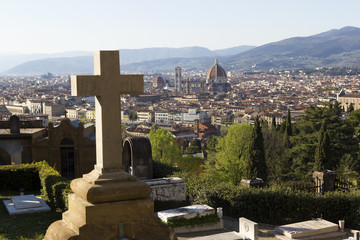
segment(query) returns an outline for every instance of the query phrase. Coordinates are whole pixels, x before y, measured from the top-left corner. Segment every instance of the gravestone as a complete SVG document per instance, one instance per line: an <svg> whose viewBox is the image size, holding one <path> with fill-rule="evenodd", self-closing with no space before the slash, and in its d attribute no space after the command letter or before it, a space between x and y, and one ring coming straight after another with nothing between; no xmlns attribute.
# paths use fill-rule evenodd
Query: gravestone
<svg viewBox="0 0 360 240"><path fill-rule="evenodd" d="M205 204L199 204L197 205L193 205L172 209L157 212L156 214L162 221L167 222L174 220L185 219L189 220L198 217L203 217L209 215L215 214L216 213L215 209ZM219 230L224 228L223 221L219 216L217 216L221 219L217 222L205 223L201 223L193 225L189 225L181 227L174 228L175 233L185 233L205 231L214 230Z"/></svg>
<svg viewBox="0 0 360 240"><path fill-rule="evenodd" d="M245 237L246 239L257 240L258 240L258 224L252 221L242 217L242 218L239 219L239 233Z"/></svg>
<svg viewBox="0 0 360 240"><path fill-rule="evenodd" d="M339 227L337 224L327 221L323 219L316 219L312 220L306 221L290 224L280 226L275 228L275 232L273 232L277 239L300 239L298 238L305 239L328 239L345 236L347 234L344 232L338 232Z"/></svg>
<svg viewBox="0 0 360 240"><path fill-rule="evenodd" d="M54 222L48 229L45 236L45 240L69 239L73 240L92 239L114 239L119 237L121 231L125 237L139 240L176 239L174 232L154 216L154 209L153 200L148 197L151 191L148 185L125 172L122 162L121 106L120 99L120 94L143 94L143 75L120 75L119 51L97 51L94 57L94 75L88 76L71 76L71 83L72 96L95 96L96 132L96 163L94 170L80 178L73 180L70 185L73 192L68 198L69 210L64 213L62 220Z"/></svg>
<svg viewBox="0 0 360 240"><path fill-rule="evenodd" d="M14 196L9 200L4 200L3 202L7 210L10 215L28 213L50 211L50 207L48 206L44 200L33 195L22 195L20 196Z"/></svg>
<svg viewBox="0 0 360 240"><path fill-rule="evenodd" d="M15 134L21 133L20 132L20 120L18 116L14 115L10 117L10 133Z"/></svg>
<svg viewBox="0 0 360 240"><path fill-rule="evenodd" d="M189 219L197 217L200 217L213 214L215 213L215 209L205 204L200 204L196 205L191 205L189 206L166 210L157 212L156 214L159 218L165 222L176 219Z"/></svg>
<svg viewBox="0 0 360 240"><path fill-rule="evenodd" d="M265 183L264 182L261 178L254 178L250 179L242 179L240 184L245 187L252 188L259 188L264 187Z"/></svg>
<svg viewBox="0 0 360 240"><path fill-rule="evenodd" d="M245 218L240 218L239 221L239 232L231 231L230 233L229 231L221 233L207 235L207 236L198 237L189 239L190 240L238 240L243 239L258 240L258 224Z"/></svg>
<svg viewBox="0 0 360 240"><path fill-rule="evenodd" d="M145 179L152 179L153 177L152 157L152 153L151 144L149 139L144 137L128 137L124 139L123 150L123 166L126 172L137 177L137 178L142 180Z"/></svg>

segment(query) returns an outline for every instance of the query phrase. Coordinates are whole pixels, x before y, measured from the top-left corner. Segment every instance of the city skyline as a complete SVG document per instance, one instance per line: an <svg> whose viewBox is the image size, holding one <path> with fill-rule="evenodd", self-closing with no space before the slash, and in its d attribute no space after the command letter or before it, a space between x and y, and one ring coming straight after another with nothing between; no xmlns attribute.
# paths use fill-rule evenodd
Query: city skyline
<svg viewBox="0 0 360 240"><path fill-rule="evenodd" d="M314 2L308 0L297 2L280 0L272 1L235 1L231 0L223 2L201 0L192 2L187 0L180 3L159 0L149 1L82 1L54 1L40 0L35 3L22 0L2 3L2 12L0 19L3 24L2 29L3 33L0 46L0 53L49 53L71 51L93 51L99 49L136 49L154 47L172 47L176 48L194 46L201 46L213 50L233 47L241 45L252 45L257 46L291 37L308 36L322 32L347 26L360 27L360 22L357 18L357 10L360 6L360 2L353 0L344 2L319 0Z"/></svg>

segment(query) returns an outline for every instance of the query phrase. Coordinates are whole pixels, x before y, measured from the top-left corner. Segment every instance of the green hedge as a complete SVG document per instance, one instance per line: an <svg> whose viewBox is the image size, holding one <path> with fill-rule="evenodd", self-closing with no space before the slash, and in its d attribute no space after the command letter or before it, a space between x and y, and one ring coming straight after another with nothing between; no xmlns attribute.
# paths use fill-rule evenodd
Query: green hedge
<svg viewBox="0 0 360 240"><path fill-rule="evenodd" d="M19 191L20 188L22 188L26 191L39 191L41 186L40 187L39 171L37 166L33 164L24 164L20 165L6 165L0 166L0 191Z"/></svg>
<svg viewBox="0 0 360 240"><path fill-rule="evenodd" d="M277 225L307 220L315 218L322 218L336 223L343 218L347 226L358 229L360 226L360 193L333 192L329 192L323 195L319 194L291 191L279 188L273 189L269 188L265 189L251 189L225 184L220 184L207 189L202 188L201 192L195 197L195 202L206 203L214 207L223 207L225 215L236 217L245 217L260 222L276 224Z"/></svg>
<svg viewBox="0 0 360 240"><path fill-rule="evenodd" d="M27 191L37 191L41 190L42 197L47 200L54 204L55 207L63 210L67 210L67 194L71 192L69 184L62 176L45 161L39 162L30 164L12 165L0 166L0 190L6 190L19 191L20 188L24 188L26 192Z"/></svg>
<svg viewBox="0 0 360 240"><path fill-rule="evenodd" d="M237 218L240 217L245 217L258 222L280 225L290 223L318 218L322 218L332 222L336 223L340 220L344 219L348 228L360 229L360 192L355 192L351 193L338 191L321 194L293 191L288 188L261 188L251 189L224 183L216 183L212 180L197 176L193 178L183 174L181 176L187 183L187 195L194 197L195 203L204 203L214 207L222 207L225 215Z"/></svg>

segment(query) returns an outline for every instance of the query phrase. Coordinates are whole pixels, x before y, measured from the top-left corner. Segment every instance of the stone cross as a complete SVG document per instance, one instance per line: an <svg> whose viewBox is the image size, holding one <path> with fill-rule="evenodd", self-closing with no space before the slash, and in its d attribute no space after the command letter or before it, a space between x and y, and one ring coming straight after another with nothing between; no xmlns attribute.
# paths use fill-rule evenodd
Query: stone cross
<svg viewBox="0 0 360 240"><path fill-rule="evenodd" d="M94 75L71 76L71 94L74 96L95 96L96 133L96 161L95 170L101 174L113 172L117 172L123 170L122 163L122 145L121 122L121 107L120 94L143 94L143 75L120 75L119 51L97 51L94 55Z"/></svg>

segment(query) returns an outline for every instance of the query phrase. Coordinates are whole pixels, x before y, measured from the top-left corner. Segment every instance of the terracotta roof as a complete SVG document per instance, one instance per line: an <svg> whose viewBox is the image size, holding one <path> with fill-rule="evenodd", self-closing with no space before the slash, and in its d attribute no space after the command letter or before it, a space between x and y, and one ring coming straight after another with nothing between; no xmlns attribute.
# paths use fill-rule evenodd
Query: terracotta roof
<svg viewBox="0 0 360 240"><path fill-rule="evenodd" d="M155 78L153 82L159 84L165 84L165 83L164 79L160 76L159 76Z"/></svg>
<svg viewBox="0 0 360 240"><path fill-rule="evenodd" d="M207 79L213 79L221 77L227 78L227 75L224 69L218 64L217 59L216 59L214 64L209 70L207 74Z"/></svg>

